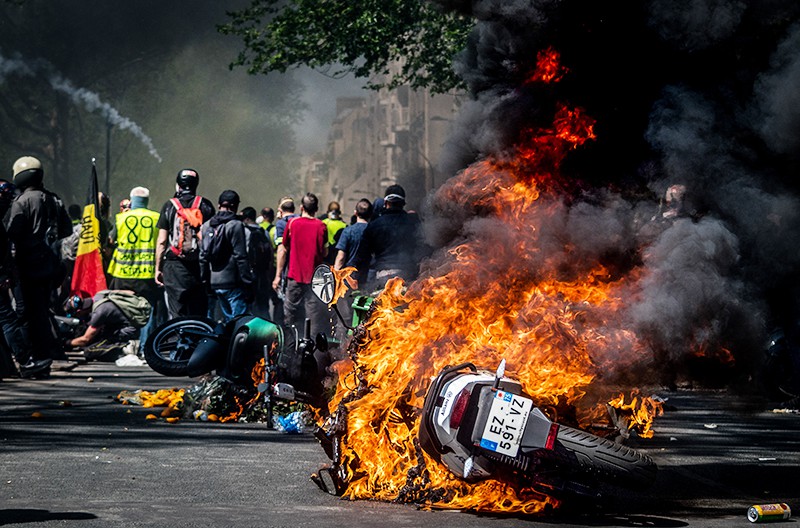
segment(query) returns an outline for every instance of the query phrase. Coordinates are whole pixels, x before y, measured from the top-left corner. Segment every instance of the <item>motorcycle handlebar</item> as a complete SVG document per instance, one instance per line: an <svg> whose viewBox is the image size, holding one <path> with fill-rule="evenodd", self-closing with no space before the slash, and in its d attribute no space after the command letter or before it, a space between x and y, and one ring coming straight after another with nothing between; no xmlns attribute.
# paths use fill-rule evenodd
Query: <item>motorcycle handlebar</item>
<svg viewBox="0 0 800 528"><path fill-rule="evenodd" d="M311 321L310 317L305 319L304 332L304 338L306 339L310 339L311 337Z"/></svg>

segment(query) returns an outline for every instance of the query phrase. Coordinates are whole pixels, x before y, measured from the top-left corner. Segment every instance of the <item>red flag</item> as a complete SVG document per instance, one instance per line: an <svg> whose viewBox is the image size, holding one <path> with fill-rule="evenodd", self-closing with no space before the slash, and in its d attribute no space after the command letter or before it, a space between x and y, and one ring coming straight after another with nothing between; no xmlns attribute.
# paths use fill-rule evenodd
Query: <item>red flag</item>
<svg viewBox="0 0 800 528"><path fill-rule="evenodd" d="M97 173L95 164L93 159L89 192L86 205L83 210L77 255L71 281L71 294L83 297L92 297L99 291L107 289L107 286L100 249L100 229Z"/></svg>

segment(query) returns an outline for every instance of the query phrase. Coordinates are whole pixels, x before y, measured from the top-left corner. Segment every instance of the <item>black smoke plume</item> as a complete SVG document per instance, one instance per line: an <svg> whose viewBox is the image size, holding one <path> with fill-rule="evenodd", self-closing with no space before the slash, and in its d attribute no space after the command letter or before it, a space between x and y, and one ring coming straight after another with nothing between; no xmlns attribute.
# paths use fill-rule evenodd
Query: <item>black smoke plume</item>
<svg viewBox="0 0 800 528"><path fill-rule="evenodd" d="M777 325L797 334L800 253L800 44L800 4L793 1L746 2L725 0L625 2L603 1L487 1L441 2L442 7L472 14L478 20L466 50L457 58L456 67L467 83L472 99L464 106L441 163L443 170L454 175L477 159L510 155L528 128L548 125L561 101L582 108L596 120L596 138L569 153L562 166L563 192L543 200L553 216L536 226L549 259L560 259L577 270L588 261L612 261L621 275L635 270L626 293L628 302L617 321L605 321L610 330L629 328L644 341L652 370L670 372L687 367L696 351L708 352L725 365L731 354L741 374L757 366L768 333ZM427 236L434 245L445 248L465 239L496 236L504 227L485 220L470 204L452 202L452 186L447 184L428 204ZM559 51L565 71L561 82L545 85L524 82L536 66L537 53L548 48ZM666 193L671 186L685 190L680 210L667 210ZM616 358L597 358L613 366Z"/></svg>

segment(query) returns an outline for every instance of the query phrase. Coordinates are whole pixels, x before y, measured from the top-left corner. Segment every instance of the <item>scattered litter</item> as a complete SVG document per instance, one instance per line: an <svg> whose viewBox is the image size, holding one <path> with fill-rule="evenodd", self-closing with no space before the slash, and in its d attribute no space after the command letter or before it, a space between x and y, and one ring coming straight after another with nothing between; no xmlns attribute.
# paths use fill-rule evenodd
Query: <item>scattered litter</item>
<svg viewBox="0 0 800 528"><path fill-rule="evenodd" d="M779 408L772 409L771 413L800 413L800 409Z"/></svg>
<svg viewBox="0 0 800 528"><path fill-rule="evenodd" d="M670 437L669 441L670 440L672 442L679 440L675 437Z"/></svg>
<svg viewBox="0 0 800 528"><path fill-rule="evenodd" d="M115 361L116 365L121 367L134 366L142 366L146 364L146 362L135 355L124 355Z"/></svg>
<svg viewBox="0 0 800 528"><path fill-rule="evenodd" d="M704 427L710 429L715 429L718 427L717 424L713 424L714 423L710 424L704 424Z"/></svg>
<svg viewBox="0 0 800 528"><path fill-rule="evenodd" d="M94 378L92 377L88 377L87 380L88 383L92 383L94 382Z"/></svg>
<svg viewBox="0 0 800 528"><path fill-rule="evenodd" d="M37 411L36 411L31 414L32 419L33 418L38 418L36 419L43 418L43 414L41 412Z"/></svg>
<svg viewBox="0 0 800 528"><path fill-rule="evenodd" d="M165 418L176 417L180 417L182 414L182 409L178 409L171 407L165 407L160 414L160 416Z"/></svg>
<svg viewBox="0 0 800 528"><path fill-rule="evenodd" d="M276 415L273 419L273 424L276 430L287 433L302 433L304 429L307 419L304 413L300 411L295 411L283 416Z"/></svg>
<svg viewBox="0 0 800 528"><path fill-rule="evenodd" d="M191 414L193 414L193 418L196 420L204 421L208 421L209 417L208 413L204 410L196 410Z"/></svg>
<svg viewBox="0 0 800 528"><path fill-rule="evenodd" d="M59 406L62 407L70 407L72 406L72 402L68 400L61 400L63 401L59 401Z"/></svg>
<svg viewBox="0 0 800 528"><path fill-rule="evenodd" d="M759 456L758 461L775 461L778 459L775 457L760 457Z"/></svg>
<svg viewBox="0 0 800 528"><path fill-rule="evenodd" d="M791 509L787 503L776 503L774 504L769 504L755 505L749 508L747 514L748 520L753 523L768 522L772 522L785 520L791 518Z"/></svg>
<svg viewBox="0 0 800 528"><path fill-rule="evenodd" d="M146 416L146 420L158 420L158 416L157 416L154 414L149 414Z"/></svg>

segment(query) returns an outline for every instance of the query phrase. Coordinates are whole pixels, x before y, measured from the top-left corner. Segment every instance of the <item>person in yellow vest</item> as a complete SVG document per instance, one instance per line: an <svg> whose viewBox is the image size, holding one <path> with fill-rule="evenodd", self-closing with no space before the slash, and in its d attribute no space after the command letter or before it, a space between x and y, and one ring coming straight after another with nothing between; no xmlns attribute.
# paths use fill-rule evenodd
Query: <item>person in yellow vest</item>
<svg viewBox="0 0 800 528"><path fill-rule="evenodd" d="M261 210L261 216L255 220L268 236L273 246L273 250L276 247L275 236L276 227L275 222L275 212L271 207L266 207Z"/></svg>
<svg viewBox="0 0 800 528"><path fill-rule="evenodd" d="M156 308L161 296L160 290L155 281L156 244L158 239L157 223L161 214L148 208L150 190L144 187L134 187L130 193L130 209L117 214L115 224L109 237L116 245L107 271L111 279L109 290L130 290L146 299L153 308L149 322L140 330L138 347L139 353L142 356L147 338L156 324Z"/></svg>
<svg viewBox="0 0 800 528"><path fill-rule="evenodd" d="M334 201L329 203L326 216L322 221L326 228L327 244L328 248L335 248L343 229L348 225L341 218L341 208L338 202ZM325 259L326 264L333 266L335 262L336 251L330 250Z"/></svg>

